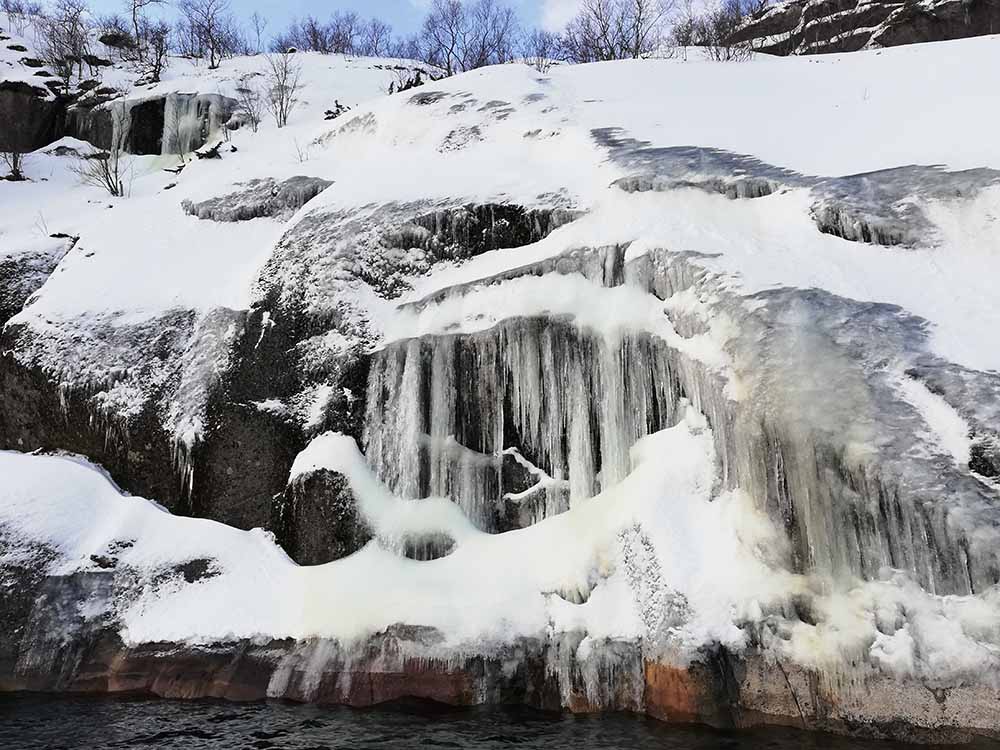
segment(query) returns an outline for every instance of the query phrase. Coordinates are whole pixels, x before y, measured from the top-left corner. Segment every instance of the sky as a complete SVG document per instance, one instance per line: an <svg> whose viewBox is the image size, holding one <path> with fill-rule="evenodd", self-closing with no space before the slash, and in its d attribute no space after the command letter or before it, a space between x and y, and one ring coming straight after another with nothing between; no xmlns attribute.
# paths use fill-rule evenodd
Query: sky
<svg viewBox="0 0 1000 750"><path fill-rule="evenodd" d="M321 19L328 18L336 9L353 10L363 17L377 16L390 23L396 33L407 34L417 30L431 0L230 0L232 12L239 18L248 18L255 10L269 21L267 31L269 35L282 31L293 19L312 14ZM537 25L557 32L570 19L582 0L501 0L516 9L526 25ZM89 0L90 7L99 15L122 10L126 0Z"/></svg>

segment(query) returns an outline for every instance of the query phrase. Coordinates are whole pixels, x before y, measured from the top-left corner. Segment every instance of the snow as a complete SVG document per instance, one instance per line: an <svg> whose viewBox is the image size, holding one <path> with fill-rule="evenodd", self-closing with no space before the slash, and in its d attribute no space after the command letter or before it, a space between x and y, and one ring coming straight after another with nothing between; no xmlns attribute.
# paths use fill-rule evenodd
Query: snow
<svg viewBox="0 0 1000 750"><path fill-rule="evenodd" d="M386 322L383 343L437 333L467 333L492 328L499 320L519 316L570 316L578 327L598 332L613 341L619 340L623 334L637 330L654 332L674 347L715 368L722 369L728 364L728 358L718 342L709 336L680 337L664 313L664 306L655 298L635 288L626 286L608 288L592 282L577 274L570 275L529 276L486 286L426 307L417 313L406 307Z"/></svg>
<svg viewBox="0 0 1000 750"><path fill-rule="evenodd" d="M239 132L232 137L240 151L217 162L192 162L177 179L158 171L171 157L136 157L131 199L109 200L95 188L74 189L63 159L35 154L28 158L28 174L40 180L27 185L0 184L0 200L9 208L0 219L0 236L23 238L37 234L36 224L82 237L21 320L105 310L150 315L173 307L245 309L252 300L255 277L286 227L263 220L222 227L181 215L180 201L219 196L247 179L310 174L336 182L309 205L314 210L410 200L515 200L531 206L555 194L592 212L535 247L517 251L538 259L579 243L633 242L632 257L648 246L723 253L712 265L737 279L747 293L778 286L817 287L854 299L893 302L932 322L933 347L947 359L978 369L1000 369L1000 349L980 346L1000 322L991 289L998 262L1000 187L984 190L970 201L936 202L928 209L943 238L937 247L908 252L840 240L819 233L808 217L810 194L804 189L756 200L730 202L692 190L626 196L609 184L627 173L607 159L590 134L595 128L622 127L627 136L661 144L724 148L807 174L837 175L909 164L944 164L953 169L1000 165L1000 145L992 135L995 100L982 93L1000 86L1000 70L990 63L1000 52L998 36L843 55L783 58L760 56L745 64L662 60L556 67L543 76L521 64L484 69L390 97L381 96L394 73L377 67L395 62L303 54L303 101L283 132L266 121L258 134ZM162 84L141 92L143 96L172 91L230 92L238 76L262 67L261 58L236 58L212 72L177 60ZM465 265L458 272L468 278L492 263L509 268L518 256L500 253ZM482 138L443 154L440 146L454 133L476 129ZM322 121L322 112L337 99L358 106L333 122ZM455 280L447 273L418 282L422 293ZM447 98L424 106L409 103L415 95L442 91Z"/></svg>
<svg viewBox="0 0 1000 750"><path fill-rule="evenodd" d="M944 453L951 456L957 466L968 465L972 442L970 426L967 421L939 395L930 391L927 386L912 378L902 375L898 385L907 401L917 409L926 424L932 440Z"/></svg>
<svg viewBox="0 0 1000 750"><path fill-rule="evenodd" d="M0 472L5 478L5 499L0 508L0 525L25 539L48 543L60 552L51 574L91 567L90 555L104 553L115 540L135 541L120 553L120 563L149 573L193 559L210 558L220 574L192 584L146 589L120 613L130 643L163 640L204 642L231 637L334 637L349 643L400 621L439 627L452 645L488 646L516 636L584 629L594 638L639 636L642 627L618 563L618 532L638 522L663 541L663 584L683 593L707 613L728 612L733 597L762 599L776 594L753 551L762 528L742 523L746 507L736 502L709 502L715 474L710 433L694 411L678 426L644 439L633 450L634 471L619 485L568 512L519 531L494 536L474 530L455 504L439 499L407 500L394 497L375 479L351 438L330 433L317 437L296 459L289 481L320 468L345 474L362 513L375 531L375 540L356 554L326 565L300 568L290 561L263 531L241 532L207 520L173 517L146 499L121 496L98 471L70 458L0 453ZM456 550L444 558L422 563L400 557L383 540L442 530L456 541ZM553 593L593 589L588 602L576 605ZM704 635L693 632L688 639L693 645Z"/></svg>
<svg viewBox="0 0 1000 750"><path fill-rule="evenodd" d="M376 538L359 552L324 566L298 567L261 530L239 531L208 520L174 517L149 500L122 496L100 471L73 457L0 453L0 472L5 478L5 499L0 508L0 527L23 540L51 545L58 553L48 572L59 575L91 567L91 554L107 554L113 542L133 542L115 552L121 566L131 566L150 579L166 568L196 559L209 559L212 576L193 583L142 585L117 610L127 643L163 641L202 643L235 638L331 637L348 646L397 622L433 626L445 634L444 648L488 650L515 637L577 632L591 640L652 638L623 557L622 534L637 526L655 542L656 568L639 571L665 596L681 596L693 617L665 625L670 658L683 664L705 643L719 642L738 652L746 647L746 622L769 623L767 612L816 585L780 569L782 537L741 492L713 496L716 474L711 437L703 418L690 409L681 424L640 440L632 449L633 470L622 482L589 501L525 529L492 536L472 529L455 504L434 498L418 501L395 498L375 479L351 438L331 433L319 436L295 459L290 482L319 469L344 473ZM846 654L869 649L874 663L895 674L947 680L1000 666L999 599L996 591L979 597L934 597L899 574L814 598L819 624L793 623L774 647L794 662L823 669L836 668ZM425 563L402 558L386 539L444 530L457 542L451 555Z"/></svg>
<svg viewBox="0 0 1000 750"><path fill-rule="evenodd" d="M728 345L737 325L691 289L661 301L634 286L605 287L577 274L492 278L509 270L583 247L626 246L629 262L661 250L694 253L719 286L753 308L756 293L786 288L822 290L852 300L893 304L927 322L930 352L971 369L1000 371L1000 347L988 346L1000 328L995 286L1000 273L1000 185L952 199L916 198L935 230L917 247L882 247L822 234L809 214L817 194L796 184L764 197L734 200L691 187L631 194L612 184L635 171L612 156L593 131L610 127L657 147L690 146L724 149L806 175L834 176L913 164L1000 168L1000 142L993 133L1000 110L1000 36L855 54L777 59L760 56L745 64L661 60L555 67L543 75L521 64L479 70L390 97L382 95L395 74L381 61L299 54L305 86L289 127L237 131L220 161L195 161L173 176L174 156L134 157L130 197L117 199L75 182L70 159L43 149L27 157L28 184L0 183L0 253L46 248L55 231L81 238L14 322L53 337L95 324L136 325L173 311L244 311L258 299L261 270L285 235L310 213L345 211L360 215L380 204L448 205L493 201L576 208L586 213L533 245L493 252L410 279L413 291L390 303L356 279L342 287L301 290L353 301L380 349L419 336L483 331L515 316L559 316L610 341L645 330L729 381L728 396L743 398ZM956 680L984 665L1000 668L997 591L964 597L936 597L892 570L874 582L811 580L786 571L786 540L741 488L722 489L712 435L703 416L690 407L679 424L628 445L630 472L598 494L525 529L492 535L477 530L458 502L397 497L378 481L352 439L332 433L319 434L293 462L289 483L320 469L344 474L374 541L352 556L322 566L298 567L260 530L243 532L206 520L172 517L149 500L122 497L98 471L68 458L0 453L0 526L59 551L50 573L85 569L115 541L135 541L117 554L146 576L192 559L211 558L217 574L196 582L142 587L118 612L128 642L324 636L352 642L399 622L437 627L450 645L486 647L518 636L583 631L589 639L662 637L682 662L708 642L746 648L748 624L770 626L771 648L801 664L830 668L859 653L897 674ZM304 174L334 182L287 222L266 219L224 224L187 216L179 204L225 195L247 180ZM887 375L925 424L923 441L961 467L969 462L969 424L955 408L890 362ZM181 448L196 445L203 392L219 365L215 350L194 343L187 391L167 409ZM260 58L239 58L212 72L177 61L162 83L129 96L177 92L230 93L238 76L262 68ZM321 429L336 391L322 382L308 386L295 410L310 435ZM430 562L401 556L404 539L444 533L456 543L451 554ZM800 594L815 603L818 624L786 621L775 613ZM690 611L677 621L650 624L648 601L678 600ZM341 353L358 343L342 331L317 335L317 345ZM704 331L681 336L670 317L700 320ZM654 598L637 597L629 567L640 558L638 574ZM322 118L336 98L355 107L332 122ZM266 399L255 405L274 414L293 411L283 400ZM655 552L633 557L636 535L647 535ZM533 467L542 489L566 481ZM228 342L229 329L195 339ZM264 318L258 346L277 322Z"/></svg>

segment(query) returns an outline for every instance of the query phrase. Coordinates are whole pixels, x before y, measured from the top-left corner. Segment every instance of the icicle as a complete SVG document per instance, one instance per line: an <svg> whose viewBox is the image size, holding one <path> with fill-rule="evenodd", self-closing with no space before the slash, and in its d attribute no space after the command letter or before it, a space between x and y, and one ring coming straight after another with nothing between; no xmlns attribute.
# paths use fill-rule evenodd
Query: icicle
<svg viewBox="0 0 1000 750"><path fill-rule="evenodd" d="M676 397L664 358L666 348L651 343L645 335L610 342L561 321L515 319L478 334L434 336L394 343L375 355L371 369L365 439L367 458L378 476L396 492L407 497L446 496L459 503L470 519L486 530L496 530L505 494L516 500L531 498L536 520L563 512L623 478L630 471L629 448L638 438L673 423ZM535 501L535 494L502 487L502 456L509 447L551 479L541 487L545 501Z"/></svg>

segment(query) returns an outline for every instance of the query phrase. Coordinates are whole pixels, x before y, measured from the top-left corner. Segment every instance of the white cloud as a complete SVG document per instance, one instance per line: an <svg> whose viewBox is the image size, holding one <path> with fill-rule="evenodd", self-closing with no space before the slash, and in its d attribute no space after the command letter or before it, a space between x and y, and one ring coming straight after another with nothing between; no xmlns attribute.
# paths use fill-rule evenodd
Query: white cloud
<svg viewBox="0 0 1000 750"><path fill-rule="evenodd" d="M583 0L541 0L540 24L544 30L556 32L561 31L565 26L577 13Z"/></svg>

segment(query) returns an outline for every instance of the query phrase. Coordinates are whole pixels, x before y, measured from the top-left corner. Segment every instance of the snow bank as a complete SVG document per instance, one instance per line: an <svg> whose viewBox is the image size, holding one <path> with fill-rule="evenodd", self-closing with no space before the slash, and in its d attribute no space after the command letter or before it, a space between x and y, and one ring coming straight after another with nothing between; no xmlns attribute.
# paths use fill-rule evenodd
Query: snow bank
<svg viewBox="0 0 1000 750"><path fill-rule="evenodd" d="M715 475L710 433L693 411L682 424L644 439L633 450L634 471L621 484L565 513L526 529L493 536L471 530L455 504L394 498L375 480L351 438L333 434L318 436L296 461L291 480L317 468L344 472L377 539L351 557L316 567L296 567L263 531L241 532L210 521L173 517L149 501L120 495L97 470L68 458L0 453L0 471L6 479L0 524L17 538L48 544L59 551L50 573L61 574L93 567L90 556L118 549L119 565L134 567L146 581L164 568L196 559L209 559L215 575L194 583L142 588L119 612L129 642L165 640L209 642L230 637L290 637L329 636L350 642L397 622L438 627L452 645L485 647L518 636L584 628L593 637L636 637L642 633L638 603L623 579L621 532L638 525L656 545L662 577L657 584L683 594L707 619L694 623L686 641L693 646L719 631L718 614L728 619L734 598L764 600L778 592L762 575L754 548L764 527L743 524L746 507L738 498L709 502ZM449 556L424 563L403 558L379 541L380 536L430 530L454 533L456 548ZM570 603L576 591L590 597L585 604Z"/></svg>

